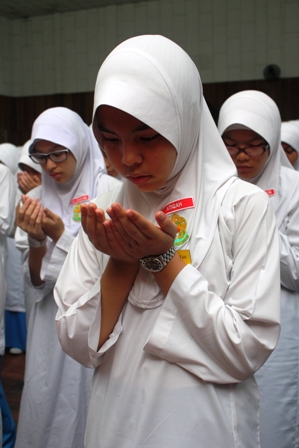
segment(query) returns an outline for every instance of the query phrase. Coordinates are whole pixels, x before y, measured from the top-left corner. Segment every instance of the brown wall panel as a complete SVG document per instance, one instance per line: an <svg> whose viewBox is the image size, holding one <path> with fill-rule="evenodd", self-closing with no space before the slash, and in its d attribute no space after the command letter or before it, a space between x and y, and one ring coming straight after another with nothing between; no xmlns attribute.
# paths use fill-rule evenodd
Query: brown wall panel
<svg viewBox="0 0 299 448"><path fill-rule="evenodd" d="M258 90L263 92L270 96L275 101L279 108L282 120L283 121L287 121L293 119L299 119L299 78L285 78L271 81L263 80L240 81L236 82L216 83L204 84L203 89L205 97L210 106L211 106L218 111L225 100L233 94L245 90Z"/></svg>
<svg viewBox="0 0 299 448"><path fill-rule="evenodd" d="M42 111L51 107L62 106L67 107L77 112L88 125L91 124L93 103L93 92L86 92L84 93L45 95L39 96L13 98L0 96L0 142L8 141L17 145L21 145L30 138L31 129L34 121ZM285 78L272 81L260 80L217 83L208 83L203 86L204 95L209 105L214 112L214 118L217 119L217 114L224 101L231 95L239 91L246 90L259 90L264 92L270 96L277 104L281 113L282 120L299 119L299 78Z"/></svg>

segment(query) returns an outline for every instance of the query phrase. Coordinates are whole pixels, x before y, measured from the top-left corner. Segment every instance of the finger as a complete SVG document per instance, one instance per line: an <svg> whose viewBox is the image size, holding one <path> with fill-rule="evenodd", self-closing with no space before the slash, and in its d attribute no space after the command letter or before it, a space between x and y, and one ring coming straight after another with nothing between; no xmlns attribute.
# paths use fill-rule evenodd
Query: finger
<svg viewBox="0 0 299 448"><path fill-rule="evenodd" d="M122 236L122 238L132 245L137 244L143 243L146 238L145 235L140 232L140 230L127 215L126 211L118 204L114 203L107 211L113 223L116 227L118 231Z"/></svg>
<svg viewBox="0 0 299 448"><path fill-rule="evenodd" d="M173 238L175 238L178 231L178 229L174 222L172 222L162 211L158 211L155 216L157 223L164 232L168 234Z"/></svg>

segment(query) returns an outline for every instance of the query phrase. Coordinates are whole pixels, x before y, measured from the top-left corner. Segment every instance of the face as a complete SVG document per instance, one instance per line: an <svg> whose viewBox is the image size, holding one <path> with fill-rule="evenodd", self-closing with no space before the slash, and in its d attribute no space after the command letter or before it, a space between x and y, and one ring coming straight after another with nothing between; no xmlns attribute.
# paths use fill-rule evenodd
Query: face
<svg viewBox="0 0 299 448"><path fill-rule="evenodd" d="M262 155L256 156L249 156L244 152L240 152L236 155L231 156L234 163L235 163L238 173L239 177L246 180L253 178L259 174L264 167L266 163L270 153L268 148ZM225 132L222 137L226 145L235 146L241 148L245 148L251 146L264 146L268 144L260 135L249 129L237 129Z"/></svg>
<svg viewBox="0 0 299 448"><path fill-rule="evenodd" d="M296 150L292 147L286 143L285 142L281 142L283 148L288 159L293 166L296 162L298 158L298 154Z"/></svg>
<svg viewBox="0 0 299 448"><path fill-rule="evenodd" d="M55 162L48 158L47 157L46 163L41 165L42 169L52 178L58 183L63 183L69 181L73 176L75 172L76 166L76 160L72 153L68 151L68 155L66 160L62 162ZM49 141L44 140L40 140L35 143L34 148L34 153L47 154L57 151L62 150L66 148Z"/></svg>
<svg viewBox="0 0 299 448"><path fill-rule="evenodd" d="M117 172L134 184L141 192L152 192L157 190L163 186L171 173L175 163L177 154L173 145L153 129L148 127L147 125L125 112L110 106L103 105L98 108L96 115L98 130L98 142L100 146L106 154L110 162Z"/></svg>

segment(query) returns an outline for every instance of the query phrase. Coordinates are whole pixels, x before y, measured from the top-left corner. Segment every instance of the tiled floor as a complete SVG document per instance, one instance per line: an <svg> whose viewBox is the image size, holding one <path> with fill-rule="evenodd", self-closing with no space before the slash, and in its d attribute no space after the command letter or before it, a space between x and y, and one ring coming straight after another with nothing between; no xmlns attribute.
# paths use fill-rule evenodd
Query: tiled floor
<svg viewBox="0 0 299 448"><path fill-rule="evenodd" d="M18 355L4 354L2 361L2 381L4 392L12 413L12 414L16 424L18 420L20 402L23 385L25 362L25 354Z"/></svg>

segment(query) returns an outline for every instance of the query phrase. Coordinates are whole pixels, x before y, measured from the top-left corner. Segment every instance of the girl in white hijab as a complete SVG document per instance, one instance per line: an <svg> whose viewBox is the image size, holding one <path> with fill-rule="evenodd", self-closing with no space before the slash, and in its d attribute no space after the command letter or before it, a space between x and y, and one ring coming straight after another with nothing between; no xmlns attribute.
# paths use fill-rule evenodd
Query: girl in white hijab
<svg viewBox="0 0 299 448"><path fill-rule="evenodd" d="M299 174L294 170L280 165L281 142L280 131L281 126L279 110L273 100L264 93L255 91L244 91L231 96L223 105L220 111L218 126L221 135L237 167L239 175L267 192L275 213L280 239L281 306L281 333L279 343L269 359L256 375L261 397L261 448L294 448L299 446L299 420L298 416L299 394L298 388L299 362L299 257Z"/></svg>
<svg viewBox="0 0 299 448"><path fill-rule="evenodd" d="M284 150L290 162L293 166L295 170L299 171L299 156L298 158L299 152L299 124L298 126L293 122L283 122L281 126L281 143Z"/></svg>
<svg viewBox="0 0 299 448"><path fill-rule="evenodd" d="M254 448L259 445L258 422L258 396L253 374L263 363L276 345L279 332L279 296L278 243L272 209L264 192L236 178L236 171L228 155L204 100L198 71L189 56L173 42L161 36L139 36L123 42L107 57L99 71L95 91L93 129L97 140L115 168L124 177L123 186L82 208L83 228L72 246L55 288L55 298L58 304L57 329L63 349L82 364L95 369L86 433L85 448L136 447L208 448L212 446Z"/></svg>
<svg viewBox="0 0 299 448"><path fill-rule="evenodd" d="M28 328L25 379L20 410L16 447L63 447L82 448L86 419L86 413L90 389L91 371L81 366L62 351L55 328L55 318L57 307L53 299L53 288L70 246L81 226L80 204L85 202L117 185L118 181L105 174L104 162L100 149L95 145L89 128L76 113L66 108L59 107L46 110L34 121L29 152L32 160L42 165L42 185L30 191L27 196L23 195L17 218L16 245L24 254L23 268L26 281L35 289L35 302L31 311Z"/></svg>

